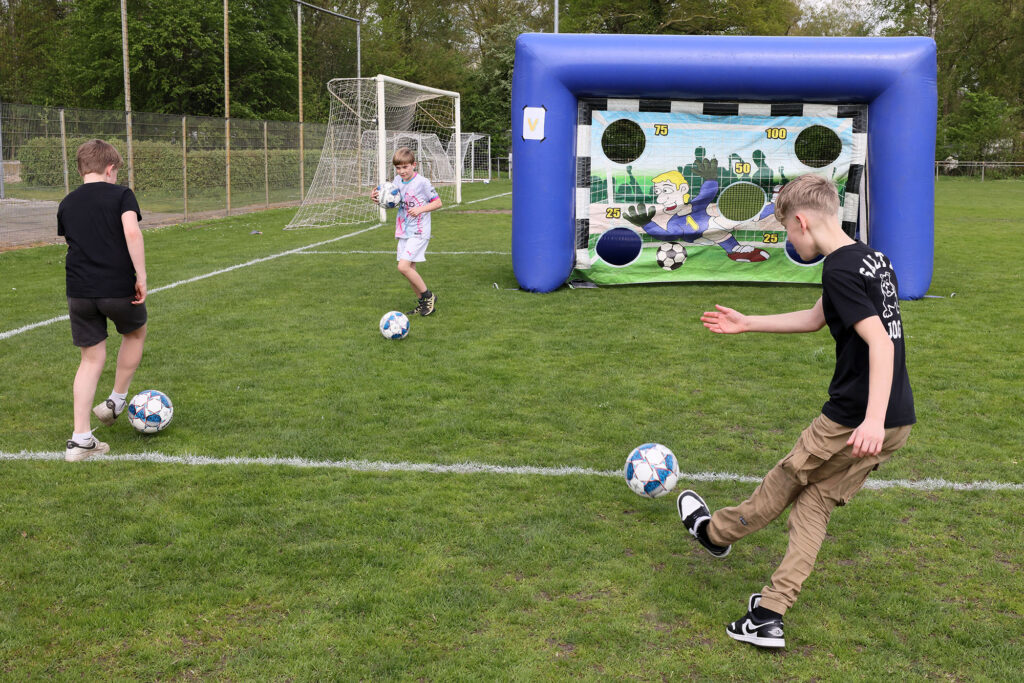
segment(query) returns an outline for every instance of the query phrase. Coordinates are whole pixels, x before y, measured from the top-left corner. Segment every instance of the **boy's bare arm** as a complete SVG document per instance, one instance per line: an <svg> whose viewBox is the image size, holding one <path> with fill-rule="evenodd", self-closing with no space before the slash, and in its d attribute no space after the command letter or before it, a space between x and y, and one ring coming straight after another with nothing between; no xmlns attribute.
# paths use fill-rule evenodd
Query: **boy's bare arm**
<svg viewBox="0 0 1024 683"><path fill-rule="evenodd" d="M853 447L852 452L853 458L879 454L885 437L884 423L892 384L894 357L894 346L879 317L871 316L854 324L854 330L869 346L869 390L867 406L864 421L855 429L847 443Z"/></svg>
<svg viewBox="0 0 1024 683"><path fill-rule="evenodd" d="M133 211L126 211L121 217L123 229L128 249L136 274L135 297L131 303L140 305L147 297L147 280L143 237L138 222L137 214Z"/></svg>
<svg viewBox="0 0 1024 683"><path fill-rule="evenodd" d="M825 324L821 298L809 309L780 314L755 316L745 315L733 309L716 304L716 310L703 313L700 320L709 331L721 334L735 334L747 332L791 333L806 332L813 332L821 329Z"/></svg>

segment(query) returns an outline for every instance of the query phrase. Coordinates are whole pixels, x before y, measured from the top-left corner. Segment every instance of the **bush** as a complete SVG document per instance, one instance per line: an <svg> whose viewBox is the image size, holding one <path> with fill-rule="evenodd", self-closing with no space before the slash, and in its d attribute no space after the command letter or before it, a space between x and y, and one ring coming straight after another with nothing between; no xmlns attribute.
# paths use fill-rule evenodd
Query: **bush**
<svg viewBox="0 0 1024 683"><path fill-rule="evenodd" d="M182 149L177 143L140 140L134 143L135 175L135 190L140 193L157 191L173 194L182 192ZM22 147L19 155L22 166L22 179L28 185L39 187L62 187L64 183L61 140L53 137L38 137L27 141ZM187 162L188 181L190 192L210 188L223 188L225 184L225 154L223 149L188 151ZM231 151L231 183L233 187L263 187L265 181L264 150L244 149ZM268 171L272 187L292 181L298 185L299 153L297 149L272 149L267 152ZM75 188L80 182L75 162L75 153L78 147L90 138L67 138L69 184ZM306 149L306 167L307 181L311 179L320 155L320 149ZM110 143L127 159L126 142L116 139ZM119 182L128 182L123 170Z"/></svg>

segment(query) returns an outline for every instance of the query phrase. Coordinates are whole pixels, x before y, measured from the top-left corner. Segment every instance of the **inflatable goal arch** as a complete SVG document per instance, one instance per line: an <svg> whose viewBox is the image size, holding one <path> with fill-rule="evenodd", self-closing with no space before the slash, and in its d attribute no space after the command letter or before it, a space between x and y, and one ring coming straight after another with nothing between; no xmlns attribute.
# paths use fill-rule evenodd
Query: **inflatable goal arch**
<svg viewBox="0 0 1024 683"><path fill-rule="evenodd" d="M897 273L903 299L922 298L931 281L934 241L934 152L936 125L936 46L929 38L827 38L622 35L524 34L517 39L512 94L512 128L514 164L512 257L517 281L526 291L549 292L575 277L605 284L698 280L785 282L820 282L820 263L803 263L785 241L785 230L772 218L773 195L785 182L805 173L817 173L833 179L842 199L840 218L847 233L888 254Z"/></svg>

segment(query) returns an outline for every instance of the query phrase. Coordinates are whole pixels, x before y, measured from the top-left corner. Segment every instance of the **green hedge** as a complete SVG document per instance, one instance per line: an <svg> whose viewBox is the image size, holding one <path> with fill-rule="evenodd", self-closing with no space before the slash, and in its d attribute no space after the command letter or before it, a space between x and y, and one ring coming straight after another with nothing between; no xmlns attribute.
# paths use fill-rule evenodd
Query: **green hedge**
<svg viewBox="0 0 1024 683"><path fill-rule="evenodd" d="M180 146L173 143L141 140L134 143L135 175L135 192L157 191L174 193L182 191L182 151ZM38 137L27 141L19 152L22 180L28 185L36 187L60 187L64 185L61 143L59 138ZM199 150L189 152L187 158L188 183L190 189L219 188L225 185L225 150ZM246 187L264 187L264 151L247 149L231 151L231 186ZM299 150L271 150L267 153L271 186L298 182ZM67 138L69 184L76 187L80 181L75 163L75 153L78 147L90 138ZM307 182L311 180L320 156L320 149L312 150L306 149L306 170ZM111 144L127 159L126 142L114 139ZM118 181L127 182L123 170Z"/></svg>

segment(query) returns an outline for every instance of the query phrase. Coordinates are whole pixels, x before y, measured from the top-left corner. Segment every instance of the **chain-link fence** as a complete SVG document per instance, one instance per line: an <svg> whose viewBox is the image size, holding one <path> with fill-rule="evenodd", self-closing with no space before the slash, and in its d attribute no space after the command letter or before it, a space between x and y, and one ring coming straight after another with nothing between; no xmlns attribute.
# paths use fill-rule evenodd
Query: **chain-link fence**
<svg viewBox="0 0 1024 683"><path fill-rule="evenodd" d="M274 207L298 205L316 172L327 124L231 119L132 112L130 121L124 112L49 107L0 103L0 243L0 249L59 241L56 234L56 212L59 201L80 183L75 161L76 148L88 139L100 138L112 143L126 160L117 181L135 188L147 227Z"/></svg>
<svg viewBox="0 0 1024 683"><path fill-rule="evenodd" d="M936 178L943 176L970 177L983 181L987 179L991 180L1006 179L1024 179L1024 163L1016 162L968 161L963 161L950 157L945 160L936 162L935 167Z"/></svg>

